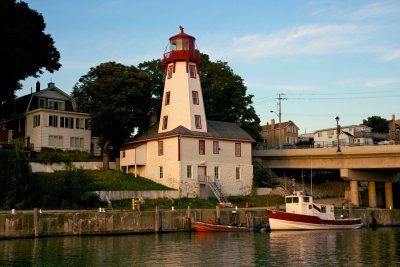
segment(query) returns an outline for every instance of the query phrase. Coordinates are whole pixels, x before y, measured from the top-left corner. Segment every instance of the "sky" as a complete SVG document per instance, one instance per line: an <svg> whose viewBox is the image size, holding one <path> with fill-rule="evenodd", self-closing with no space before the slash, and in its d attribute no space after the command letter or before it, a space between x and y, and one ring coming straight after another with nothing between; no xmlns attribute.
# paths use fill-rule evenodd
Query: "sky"
<svg viewBox="0 0 400 267"><path fill-rule="evenodd" d="M123 0L73 0L65 1L43 0L28 0L28 6L43 15L46 25L45 33L51 35L61 55L61 69L53 73L46 72L38 78L29 78L22 82L24 89L17 91L17 96L28 95L38 79L44 89L50 80L69 95L81 76L86 75L91 68L105 62L113 61L127 65L137 65L143 62L161 58L170 37L179 33L179 25L183 26L186 33L195 37L198 49L209 55L211 60L227 62L233 72L243 78L248 94L253 95L253 105L263 125L274 119L278 121L277 95L282 93L281 122L292 120L300 129L300 133L312 132L316 130L336 127L336 116L340 118L339 124L343 126L362 124L363 120L375 115L390 120L393 113L400 120L400 1L376 1L360 0L344 1L294 0L290 1L254 0L243 1L237 0L168 1L152 0L141 1Z"/></svg>

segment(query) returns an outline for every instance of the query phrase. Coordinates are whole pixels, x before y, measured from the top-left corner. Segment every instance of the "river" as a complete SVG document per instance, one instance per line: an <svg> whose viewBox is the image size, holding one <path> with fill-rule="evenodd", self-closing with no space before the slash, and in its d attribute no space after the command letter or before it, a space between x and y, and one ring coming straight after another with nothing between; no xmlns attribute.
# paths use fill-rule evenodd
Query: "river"
<svg viewBox="0 0 400 267"><path fill-rule="evenodd" d="M189 233L185 232L160 234L113 236L56 237L55 238L0 240L0 266L173 266L400 266L400 228L394 227L372 229L364 228L356 230L334 231L307 231L248 233Z"/></svg>

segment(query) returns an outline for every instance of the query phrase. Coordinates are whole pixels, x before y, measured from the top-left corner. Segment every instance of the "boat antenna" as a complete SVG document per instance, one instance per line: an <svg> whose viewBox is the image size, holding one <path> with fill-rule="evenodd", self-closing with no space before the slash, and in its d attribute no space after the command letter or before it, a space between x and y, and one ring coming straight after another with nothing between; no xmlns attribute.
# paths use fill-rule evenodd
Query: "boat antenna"
<svg viewBox="0 0 400 267"><path fill-rule="evenodd" d="M302 177L302 191L304 192L305 191L304 186L304 174L302 169L301 179Z"/></svg>
<svg viewBox="0 0 400 267"><path fill-rule="evenodd" d="M310 186L311 196L313 196L313 192L312 181L313 173L312 162L312 158L310 158L311 164L311 176L310 174L311 178L311 185Z"/></svg>

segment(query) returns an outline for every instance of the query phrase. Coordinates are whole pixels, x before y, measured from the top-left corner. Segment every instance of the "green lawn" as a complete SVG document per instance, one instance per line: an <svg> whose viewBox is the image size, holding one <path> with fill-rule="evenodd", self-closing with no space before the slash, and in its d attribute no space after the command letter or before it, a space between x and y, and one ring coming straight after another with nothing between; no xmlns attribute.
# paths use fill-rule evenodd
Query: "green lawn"
<svg viewBox="0 0 400 267"><path fill-rule="evenodd" d="M172 189L162 185L154 182L148 179L140 177L135 178L133 174L127 174L120 171L110 170L85 170L85 174L91 179L90 189L94 191L107 190L113 191L124 190L170 190Z"/></svg>

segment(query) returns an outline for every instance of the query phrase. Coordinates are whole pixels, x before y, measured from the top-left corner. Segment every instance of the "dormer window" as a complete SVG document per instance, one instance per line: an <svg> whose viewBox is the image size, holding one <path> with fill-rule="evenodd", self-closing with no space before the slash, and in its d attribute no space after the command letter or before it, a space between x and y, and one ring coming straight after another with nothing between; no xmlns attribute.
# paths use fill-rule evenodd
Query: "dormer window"
<svg viewBox="0 0 400 267"><path fill-rule="evenodd" d="M46 102L47 101L43 98L40 98L39 101L39 108L46 108L45 104Z"/></svg>
<svg viewBox="0 0 400 267"><path fill-rule="evenodd" d="M65 105L64 101L60 101L49 99L48 102L48 107L49 109L60 110L65 110Z"/></svg>

